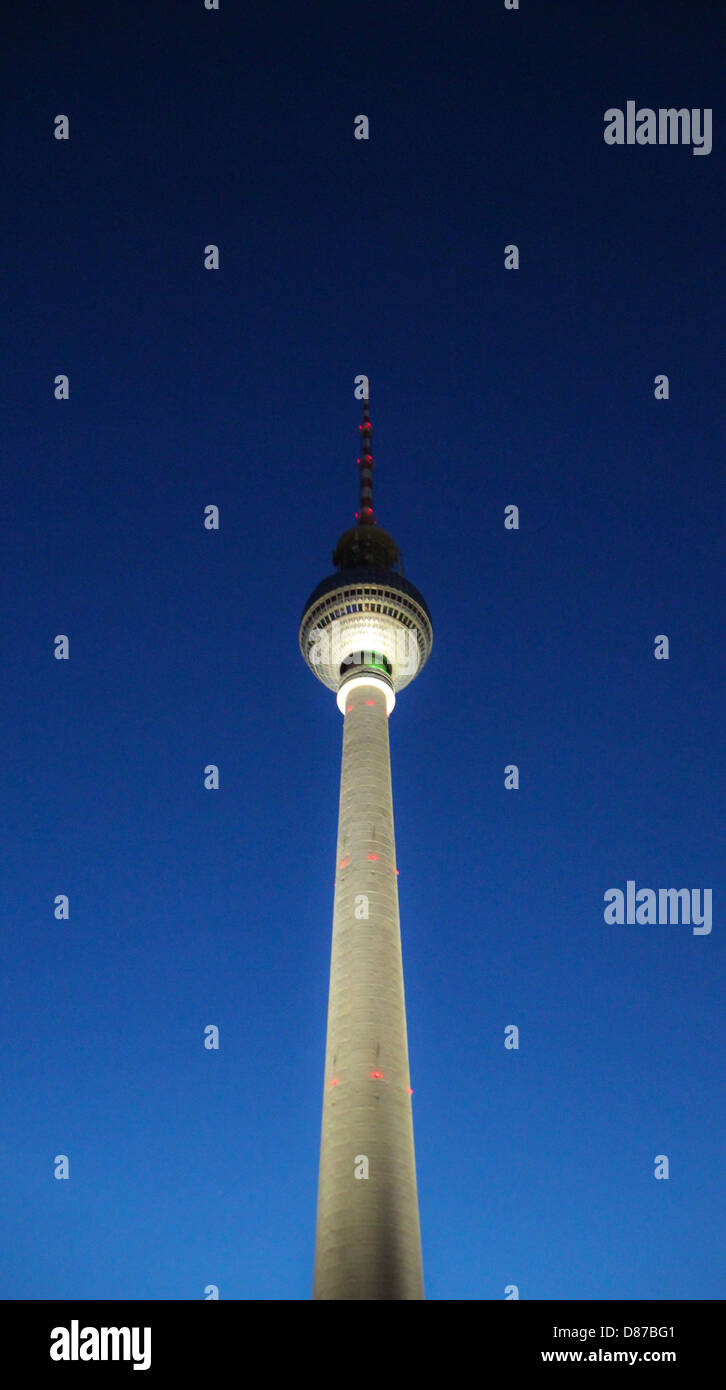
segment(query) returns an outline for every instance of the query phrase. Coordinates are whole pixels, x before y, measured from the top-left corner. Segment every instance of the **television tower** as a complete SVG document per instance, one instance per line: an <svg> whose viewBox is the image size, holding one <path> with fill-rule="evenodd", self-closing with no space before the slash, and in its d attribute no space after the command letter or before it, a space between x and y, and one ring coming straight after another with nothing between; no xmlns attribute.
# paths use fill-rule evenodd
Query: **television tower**
<svg viewBox="0 0 726 1390"><path fill-rule="evenodd" d="M399 916L388 728L397 693L413 680L429 657L433 640L431 617L422 595L402 574L398 549L392 537L378 526L373 510L370 412L366 398L360 430L360 503L355 526L343 533L332 556L338 571L319 583L305 605L298 635L302 655L315 676L334 693L344 718L313 1295L315 1300L422 1300L424 1296Z"/></svg>

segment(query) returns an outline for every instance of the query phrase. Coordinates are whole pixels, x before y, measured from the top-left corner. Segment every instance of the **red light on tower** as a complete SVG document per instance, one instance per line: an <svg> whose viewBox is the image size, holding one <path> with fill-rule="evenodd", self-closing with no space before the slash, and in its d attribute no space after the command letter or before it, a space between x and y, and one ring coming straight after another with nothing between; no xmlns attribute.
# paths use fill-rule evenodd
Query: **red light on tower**
<svg viewBox="0 0 726 1390"><path fill-rule="evenodd" d="M368 860L377 861L378 861L378 857L377 855L373 853L369 853L367 856Z"/></svg>
<svg viewBox="0 0 726 1390"><path fill-rule="evenodd" d="M372 1079L382 1079L383 1075L380 1071L371 1071L370 1075Z"/></svg>

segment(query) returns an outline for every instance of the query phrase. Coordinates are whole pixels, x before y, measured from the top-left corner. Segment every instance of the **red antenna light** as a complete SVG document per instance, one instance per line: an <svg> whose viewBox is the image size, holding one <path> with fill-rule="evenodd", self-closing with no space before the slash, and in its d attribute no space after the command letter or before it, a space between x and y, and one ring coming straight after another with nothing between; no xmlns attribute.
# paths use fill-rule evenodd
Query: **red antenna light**
<svg viewBox="0 0 726 1390"><path fill-rule="evenodd" d="M362 436L361 453L357 461L360 473L360 496L359 509L355 514L355 518L359 525L376 525L376 520L372 505L373 498L372 477L374 462L370 450L371 426L369 399L363 399L363 422L359 426L359 432Z"/></svg>
<svg viewBox="0 0 726 1390"><path fill-rule="evenodd" d="M370 1075L372 1079L382 1079L383 1073L376 1071L371 1071Z"/></svg>

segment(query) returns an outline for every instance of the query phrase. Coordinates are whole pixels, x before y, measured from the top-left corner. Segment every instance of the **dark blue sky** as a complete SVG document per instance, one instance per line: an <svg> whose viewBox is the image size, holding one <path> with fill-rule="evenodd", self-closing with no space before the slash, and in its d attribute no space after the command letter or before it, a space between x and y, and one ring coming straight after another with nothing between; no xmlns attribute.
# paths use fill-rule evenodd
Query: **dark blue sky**
<svg viewBox="0 0 726 1390"><path fill-rule="evenodd" d="M371 377L377 511L432 610L436 642L428 668L400 698L390 723L401 911L426 1288L429 1299L501 1299L511 1283L523 1298L723 1298L724 508L723 12L718 4L442 4L203 6L202 2L36 6L10 14L4 50L4 455L3 908L2 1296L9 1298L198 1298L309 1299L311 1288L342 724L333 696L313 681L296 648L299 614L356 507L357 373ZM713 151L604 144L603 111L632 99L642 106L713 108ZM602 894L627 883L713 889L713 932L695 937L688 925L605 925ZM220 791L203 790L205 764L220 765ZM202 269L206 244L220 245L220 271ZM219 533L202 528L207 503L221 507ZM70 116L70 141L53 139L55 114ZM370 116L370 141L352 138L356 114ZM70 1180L53 1179L54 1155L70 1156ZM53 400L56 374L70 375L70 400ZM506 244L520 246L521 269L503 270ZM504 530L504 506L520 506L520 531ZM654 636L670 636L670 661L654 660ZM53 659L53 638L70 636L70 661ZM521 790L503 790L508 763L520 766ZM70 920L53 919L57 893L70 895ZM208 1023L220 1026L220 1051L203 1049ZM670 400L654 400L656 374L669 375ZM520 1051L504 1050L506 1025L520 1027ZM670 1157L670 1180L654 1180L657 1154Z"/></svg>

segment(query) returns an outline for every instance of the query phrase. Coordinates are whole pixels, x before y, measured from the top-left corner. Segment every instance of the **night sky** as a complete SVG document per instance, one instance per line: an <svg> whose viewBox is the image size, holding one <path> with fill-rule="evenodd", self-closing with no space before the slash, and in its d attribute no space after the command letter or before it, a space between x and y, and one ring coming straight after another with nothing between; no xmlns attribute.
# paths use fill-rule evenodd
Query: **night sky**
<svg viewBox="0 0 726 1390"><path fill-rule="evenodd" d="M3 47L3 335L2 1030L2 1297L201 1300L212 1284L224 1299L308 1300L311 1294L342 724L333 696L311 677L296 646L300 613L357 506L358 374L370 376L376 512L433 612L434 653L389 720L425 1287L430 1300L568 1299L724 1298L724 526L724 18L721 4L544 3L248 4L41 4L9 10ZM605 144L604 111L637 106L713 109L713 148ZM627 884L713 890L713 926L605 923L604 893ZM204 789L204 766L219 766L220 790ZM55 115L69 116L70 139L54 139ZM220 1027L219 1051L204 1049L206 1025ZM220 270L204 269L206 245L219 246ZM204 529L207 505L220 507L219 531ZM357 115L369 116L370 139L353 138ZM54 1178L55 1156L69 1156L69 1180ZM70 660L53 657L58 634L68 635ZM69 399L54 399L57 374L69 376ZM519 246L519 270L503 267L508 244ZM70 897L69 919L55 919L56 895ZM669 660L654 659L657 635L669 637ZM508 505L520 507L519 530L504 527ZM519 1050L503 1046L510 1024L520 1028ZM657 375L669 377L669 399L655 399ZM669 1158L669 1179L654 1178L657 1155ZM509 764L519 767L519 790L503 785Z"/></svg>

